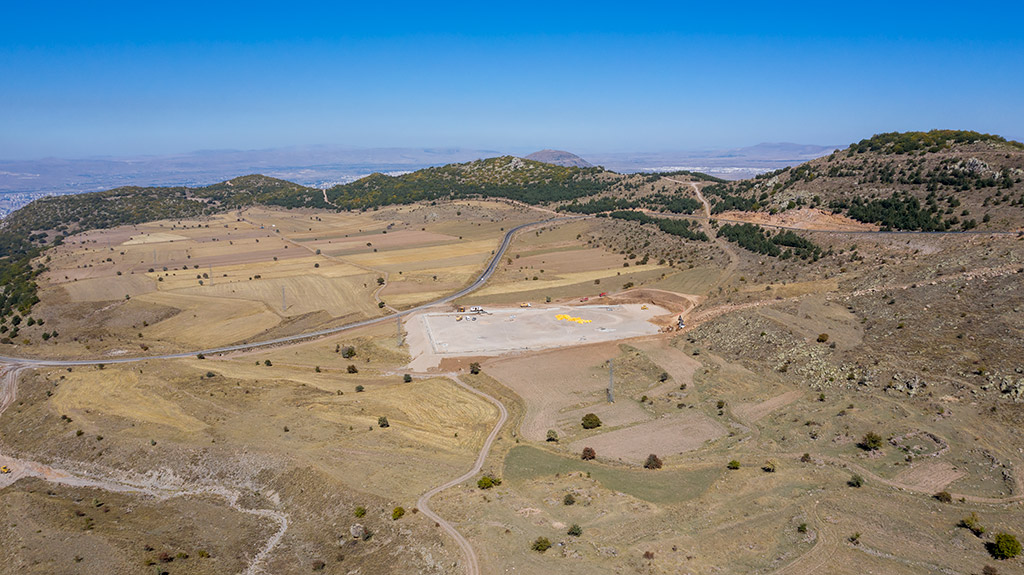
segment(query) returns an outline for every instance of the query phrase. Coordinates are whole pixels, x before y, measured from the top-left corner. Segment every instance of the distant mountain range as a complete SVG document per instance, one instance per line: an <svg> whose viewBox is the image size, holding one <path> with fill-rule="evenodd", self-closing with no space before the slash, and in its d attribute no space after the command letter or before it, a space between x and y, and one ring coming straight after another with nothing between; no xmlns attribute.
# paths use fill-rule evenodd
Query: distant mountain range
<svg viewBox="0 0 1024 575"><path fill-rule="evenodd" d="M123 186L203 186L227 180L242 174L258 173L312 187L323 188L354 181L373 172L392 174L504 155L499 150L447 148L354 148L334 146L305 146L262 150L209 150L169 156L107 157L78 159L0 160L0 217L38 197L105 190ZM597 164L618 172L687 170L704 172L728 179L739 179L790 165L795 165L830 152L835 147L792 144L761 144L730 150L588 154L586 159L566 151L544 149L524 157L565 167L586 167Z"/></svg>

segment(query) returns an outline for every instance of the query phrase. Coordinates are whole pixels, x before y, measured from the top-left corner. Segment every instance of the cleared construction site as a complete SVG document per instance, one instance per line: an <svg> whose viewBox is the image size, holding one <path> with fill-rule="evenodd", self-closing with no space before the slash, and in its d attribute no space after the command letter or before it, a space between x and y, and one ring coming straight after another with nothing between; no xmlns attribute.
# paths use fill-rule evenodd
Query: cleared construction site
<svg viewBox="0 0 1024 575"><path fill-rule="evenodd" d="M558 305L520 308L488 308L481 312L429 312L416 315L408 321L410 354L416 367L434 366L444 356L494 356L509 352L537 350L618 340L658 333L660 328L650 320L670 312L658 306L637 304L570 306Z"/></svg>

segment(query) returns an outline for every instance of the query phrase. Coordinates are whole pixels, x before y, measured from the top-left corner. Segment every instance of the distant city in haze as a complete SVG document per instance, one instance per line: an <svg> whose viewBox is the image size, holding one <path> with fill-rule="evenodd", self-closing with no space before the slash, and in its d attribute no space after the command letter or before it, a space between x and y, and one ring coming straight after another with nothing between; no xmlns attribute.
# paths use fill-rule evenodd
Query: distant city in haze
<svg viewBox="0 0 1024 575"><path fill-rule="evenodd" d="M243 175L258 173L312 187L323 188L352 181L375 172L394 175L428 167L503 155L526 156L530 152L449 148L387 148L363 149L334 146L306 146L263 150L215 150L163 156L22 160L0 160L0 217L40 197L106 190L123 186L195 186L208 185ZM740 179L806 161L829 153L838 146L806 145L779 142L724 150L580 154L588 163L621 173L648 171L699 171L727 179Z"/></svg>

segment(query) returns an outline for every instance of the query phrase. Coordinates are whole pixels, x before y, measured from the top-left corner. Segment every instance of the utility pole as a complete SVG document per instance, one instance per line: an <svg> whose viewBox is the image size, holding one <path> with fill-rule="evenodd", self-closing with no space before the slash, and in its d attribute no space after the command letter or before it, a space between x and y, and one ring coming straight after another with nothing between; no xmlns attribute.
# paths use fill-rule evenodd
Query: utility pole
<svg viewBox="0 0 1024 575"><path fill-rule="evenodd" d="M607 390L607 399L609 403L614 403L614 396L613 387L614 383L613 372L613 361L611 358L609 361L609 382Z"/></svg>
<svg viewBox="0 0 1024 575"><path fill-rule="evenodd" d="M212 269L212 264L209 264L209 273L210 285L213 286L214 284L214 279Z"/></svg>
<svg viewBox="0 0 1024 575"><path fill-rule="evenodd" d="M402 320L401 316L396 316L397 324L397 346L400 347L404 344L404 340L402 328Z"/></svg>
<svg viewBox="0 0 1024 575"><path fill-rule="evenodd" d="M283 285L281 289L282 293L282 311L283 313L286 309L285 291L285 287Z"/></svg>

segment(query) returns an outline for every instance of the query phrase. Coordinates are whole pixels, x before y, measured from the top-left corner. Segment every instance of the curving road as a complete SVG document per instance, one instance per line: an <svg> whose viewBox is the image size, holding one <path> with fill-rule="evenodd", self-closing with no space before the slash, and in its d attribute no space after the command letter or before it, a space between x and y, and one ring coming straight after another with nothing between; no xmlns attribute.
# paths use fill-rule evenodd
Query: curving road
<svg viewBox="0 0 1024 575"><path fill-rule="evenodd" d="M479 453L473 468L464 474L430 490L422 495L417 502L417 507L423 514L437 523L448 535L452 537L463 552L466 560L465 566L467 575L480 575L479 561L469 541L448 522L429 508L429 501L433 496L442 491L455 486L471 478L480 472L492 445L508 417L508 412L500 401L488 394L472 387L461 381L457 374L449 374L452 380L458 385L475 394L484 398L493 404L499 409L500 415L499 419L484 443Z"/></svg>
<svg viewBox="0 0 1024 575"><path fill-rule="evenodd" d="M70 366L131 363L150 360L187 358L200 354L204 355L248 350L319 337L387 321L392 321L397 317L405 316L438 305L444 304L466 295L482 287L496 270L514 235L518 232L531 227L540 227L571 220L584 219L591 216L567 216L523 224L510 229L505 235L499 247L486 268L472 284L455 293L431 302L392 314L321 330L256 342L164 355L75 360L51 360L0 356L0 363L13 365L50 366Z"/></svg>

